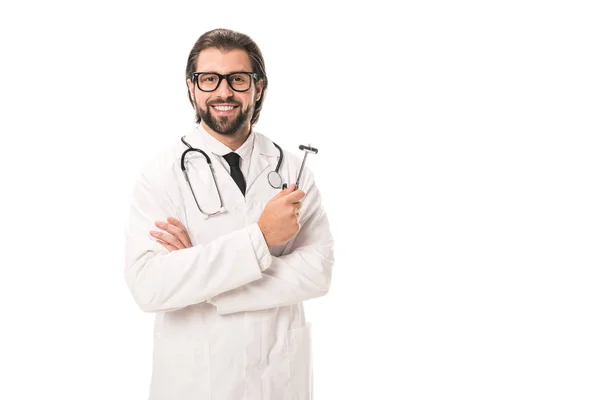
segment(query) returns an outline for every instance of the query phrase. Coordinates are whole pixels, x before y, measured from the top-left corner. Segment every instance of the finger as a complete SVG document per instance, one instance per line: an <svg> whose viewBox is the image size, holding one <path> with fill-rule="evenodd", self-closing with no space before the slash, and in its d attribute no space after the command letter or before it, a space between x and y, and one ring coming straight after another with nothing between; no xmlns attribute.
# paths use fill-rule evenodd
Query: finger
<svg viewBox="0 0 600 400"><path fill-rule="evenodd" d="M273 198L273 199L277 199L281 197L285 196L294 191L295 185L295 183L284 189L283 189L276 194Z"/></svg>
<svg viewBox="0 0 600 400"><path fill-rule="evenodd" d="M172 224L167 223L162 221L156 221L155 225L165 231L169 233L177 239L184 247L189 247L184 244L189 241L189 237L188 239L187 231L184 231L180 228Z"/></svg>
<svg viewBox="0 0 600 400"><path fill-rule="evenodd" d="M177 248L159 239L157 239L156 242L160 244L164 247L170 252L173 251L178 250Z"/></svg>
<svg viewBox="0 0 600 400"><path fill-rule="evenodd" d="M157 239L159 239L179 249L185 248L185 247L178 238L168 233L157 231L152 230L151 229L150 234Z"/></svg>
<svg viewBox="0 0 600 400"><path fill-rule="evenodd" d="M192 247L191 241L189 237L189 234L187 230L183 224L178 220L177 219L172 217L168 217L167 220L170 224L174 225L180 229L183 237L179 237L183 244L187 247Z"/></svg>
<svg viewBox="0 0 600 400"><path fill-rule="evenodd" d="M301 200L305 197L305 192L301 190L297 190L291 193L286 196L286 201L288 201L292 203L295 203Z"/></svg>

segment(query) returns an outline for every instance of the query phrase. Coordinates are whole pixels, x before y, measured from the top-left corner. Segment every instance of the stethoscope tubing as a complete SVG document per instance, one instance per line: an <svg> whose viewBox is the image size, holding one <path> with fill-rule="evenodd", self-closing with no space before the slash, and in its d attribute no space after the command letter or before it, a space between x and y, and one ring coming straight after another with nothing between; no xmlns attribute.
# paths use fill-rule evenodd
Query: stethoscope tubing
<svg viewBox="0 0 600 400"><path fill-rule="evenodd" d="M182 136L181 140L188 148L182 153L180 166L185 177L187 183L191 191L196 204L201 213L208 217L218 214L224 210L222 198L219 188L216 181L214 170L211 159L203 150L192 147ZM199 152L204 156L209 167L210 168L213 181L218 193L220 204L219 210L211 213L207 213L201 209L190 181L185 166L185 156L190 152L195 152ZM279 172L283 159L283 151L281 147L274 142L273 143L279 151L280 156L275 170L270 173L275 173L281 183L281 180ZM274 188L280 188L272 184L271 179L268 179L270 185ZM282 188L287 189L287 184L283 183Z"/></svg>

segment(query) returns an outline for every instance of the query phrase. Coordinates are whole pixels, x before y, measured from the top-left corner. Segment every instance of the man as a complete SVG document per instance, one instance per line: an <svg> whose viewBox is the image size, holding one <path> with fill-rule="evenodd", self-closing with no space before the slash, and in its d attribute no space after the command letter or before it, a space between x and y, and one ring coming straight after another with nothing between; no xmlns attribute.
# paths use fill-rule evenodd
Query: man
<svg viewBox="0 0 600 400"><path fill-rule="evenodd" d="M271 140L252 129L259 117L268 84L262 54L252 39L241 33L220 29L206 32L197 40L189 55L186 76L189 99L196 112L196 125L188 134L146 166L136 182L126 236L125 279L136 302L144 312L155 312L153 364L149 399L204 400L312 400L311 324L305 321L303 301L325 295L329 290L334 259L332 238L328 222L312 172L305 167L298 188L294 184L301 165L300 158L285 150L279 172L288 189L273 188L267 177L277 166L281 154ZM187 151L188 146L205 151L206 157L198 151ZM215 210L222 211L208 217Z"/></svg>

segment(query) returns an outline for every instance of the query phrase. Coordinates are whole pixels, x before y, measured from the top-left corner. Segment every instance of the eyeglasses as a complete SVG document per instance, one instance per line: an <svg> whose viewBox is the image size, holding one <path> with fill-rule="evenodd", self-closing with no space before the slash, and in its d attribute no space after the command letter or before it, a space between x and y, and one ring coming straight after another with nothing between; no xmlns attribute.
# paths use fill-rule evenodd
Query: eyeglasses
<svg viewBox="0 0 600 400"><path fill-rule="evenodd" d="M258 74L253 72L234 72L224 75L212 72L194 72L192 75L198 89L205 92L211 92L216 90L219 86L224 77L233 91L242 92L249 90L251 84L252 78L258 79Z"/></svg>

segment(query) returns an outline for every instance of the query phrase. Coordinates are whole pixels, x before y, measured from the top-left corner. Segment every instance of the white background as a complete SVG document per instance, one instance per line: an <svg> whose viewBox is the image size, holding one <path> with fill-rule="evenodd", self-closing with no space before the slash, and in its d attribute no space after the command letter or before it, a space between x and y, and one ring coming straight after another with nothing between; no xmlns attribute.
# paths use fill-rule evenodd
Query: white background
<svg viewBox="0 0 600 400"><path fill-rule="evenodd" d="M304 304L314 328L314 399L600 399L599 205L600 15L593 2L563 1L419 1L399 3L395 9L375 0L353 5L325 1L279 6L259 2L95 2L4 2L0 9L0 157L2 214L0 296L0 399L146 399L150 375L153 315L140 312L123 282L123 233L134 179L146 159L178 139L194 121L187 99L184 76L188 53L200 34L217 26L240 30L254 38L264 53L270 85L257 129L292 151L309 142L320 150L307 161L322 192L336 243L336 261L330 294Z"/></svg>

